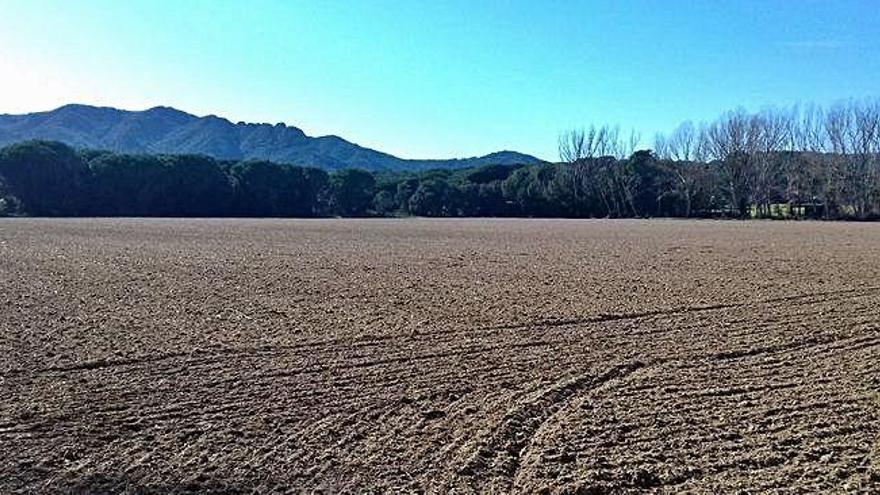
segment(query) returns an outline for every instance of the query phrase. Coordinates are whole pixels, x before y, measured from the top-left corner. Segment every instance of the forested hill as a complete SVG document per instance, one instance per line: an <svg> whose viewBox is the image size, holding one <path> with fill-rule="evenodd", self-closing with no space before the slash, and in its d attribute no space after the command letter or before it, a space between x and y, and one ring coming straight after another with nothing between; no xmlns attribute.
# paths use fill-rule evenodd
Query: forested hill
<svg viewBox="0 0 880 495"><path fill-rule="evenodd" d="M489 164L527 164L541 162L535 157L511 151L503 151L480 157L442 160L408 160L357 145L336 136L310 137L296 127L278 124L233 123L226 119L212 115L200 117L169 107L157 107L143 111L131 111L83 105L66 105L55 110L21 115L0 115L0 146L33 139L58 141L80 149L98 149L131 154L200 154L224 160L264 160L326 169L359 168L371 171L422 170L436 168L458 169Z"/></svg>

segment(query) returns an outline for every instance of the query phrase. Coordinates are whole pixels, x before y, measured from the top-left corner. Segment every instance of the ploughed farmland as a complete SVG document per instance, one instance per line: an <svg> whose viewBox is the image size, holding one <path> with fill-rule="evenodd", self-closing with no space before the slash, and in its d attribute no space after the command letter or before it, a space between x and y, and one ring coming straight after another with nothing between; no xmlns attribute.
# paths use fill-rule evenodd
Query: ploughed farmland
<svg viewBox="0 0 880 495"><path fill-rule="evenodd" d="M635 490L724 492L744 490L875 491L880 482L880 227L869 224L789 222L486 220L79 220L7 219L0 226L0 492L365 491L602 493Z"/></svg>

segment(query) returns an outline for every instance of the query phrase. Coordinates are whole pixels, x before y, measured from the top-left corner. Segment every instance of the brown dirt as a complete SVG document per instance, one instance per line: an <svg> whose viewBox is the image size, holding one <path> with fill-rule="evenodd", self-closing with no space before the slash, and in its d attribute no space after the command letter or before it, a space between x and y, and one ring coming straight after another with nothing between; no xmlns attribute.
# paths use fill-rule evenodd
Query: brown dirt
<svg viewBox="0 0 880 495"><path fill-rule="evenodd" d="M674 492L787 491L854 492L880 489L880 226L871 224L649 221L408 220L235 221L231 220L13 220L0 222L0 492L371 491L591 493L652 490Z"/></svg>

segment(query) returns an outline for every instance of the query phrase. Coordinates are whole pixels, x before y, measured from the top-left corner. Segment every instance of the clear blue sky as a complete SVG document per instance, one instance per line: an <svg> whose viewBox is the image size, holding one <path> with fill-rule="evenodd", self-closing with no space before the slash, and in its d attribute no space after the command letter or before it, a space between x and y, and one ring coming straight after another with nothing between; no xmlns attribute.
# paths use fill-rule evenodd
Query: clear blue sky
<svg viewBox="0 0 880 495"><path fill-rule="evenodd" d="M509 148L555 160L557 135L566 128L608 123L641 130L647 144L656 131L667 130L686 119L703 120L740 105L750 110L808 100L824 104L841 98L877 96L880 91L880 3L876 1L606 1L348 1L98 0L78 1L0 0L0 113L20 113L49 109L71 102L139 109L166 104L200 115L213 113L235 121L286 122L314 135L337 134L358 143L409 158L471 156Z"/></svg>

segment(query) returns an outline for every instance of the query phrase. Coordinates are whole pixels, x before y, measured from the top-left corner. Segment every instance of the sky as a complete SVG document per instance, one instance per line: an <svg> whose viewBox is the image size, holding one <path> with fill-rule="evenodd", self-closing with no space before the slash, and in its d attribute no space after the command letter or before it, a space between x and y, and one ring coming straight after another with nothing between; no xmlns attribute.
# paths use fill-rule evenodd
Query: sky
<svg viewBox="0 0 880 495"><path fill-rule="evenodd" d="M219 0L0 0L0 114L49 110L71 102L140 110L164 104L198 115L216 114L232 121L283 123L301 128L309 135L335 134L357 143L407 158L442 158L476 156L508 148L555 161L559 133L567 129L609 124L639 131L647 148L656 132L668 131L684 120L703 121L740 106L751 111L809 101L824 105L846 98L880 97L880 2L875 0L655 1L321 0L317 1Z"/></svg>

